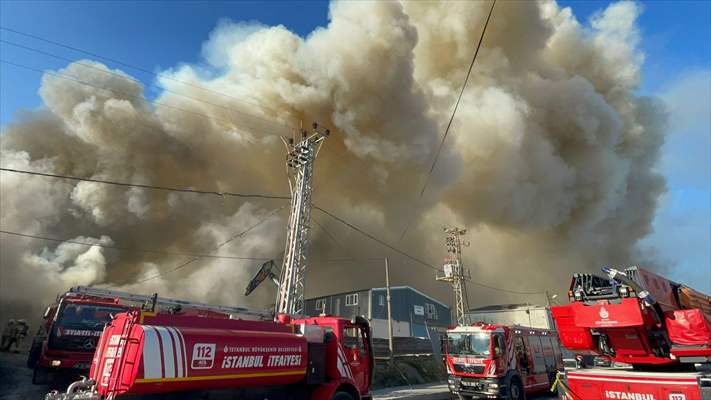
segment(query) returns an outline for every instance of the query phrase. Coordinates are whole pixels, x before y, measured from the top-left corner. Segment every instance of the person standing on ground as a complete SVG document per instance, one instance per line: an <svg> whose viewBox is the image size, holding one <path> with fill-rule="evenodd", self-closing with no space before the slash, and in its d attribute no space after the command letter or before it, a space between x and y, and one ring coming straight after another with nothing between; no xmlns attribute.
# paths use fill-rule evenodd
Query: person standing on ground
<svg viewBox="0 0 711 400"><path fill-rule="evenodd" d="M24 340L28 333L29 327L24 319L20 319L16 321L15 328L14 336L10 339L11 341L8 347L8 351L12 351L12 345L14 344L15 347L14 352L19 352L22 344Z"/></svg>
<svg viewBox="0 0 711 400"><path fill-rule="evenodd" d="M9 348L10 344L10 338L14 336L15 326L15 319L9 319L3 329L2 334L2 341L0 344L0 350L5 351Z"/></svg>

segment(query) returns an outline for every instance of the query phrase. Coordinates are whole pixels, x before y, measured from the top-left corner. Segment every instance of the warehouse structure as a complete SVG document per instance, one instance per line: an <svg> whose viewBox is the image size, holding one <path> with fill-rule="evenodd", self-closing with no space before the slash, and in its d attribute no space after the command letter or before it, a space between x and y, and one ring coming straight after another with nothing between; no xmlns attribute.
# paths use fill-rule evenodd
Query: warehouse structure
<svg viewBox="0 0 711 400"><path fill-rule="evenodd" d="M452 323L450 307L443 303L409 286L390 287L394 337L421 337L430 338L434 332L444 332ZM371 322L374 338L388 338L388 319L386 299L386 288L380 287L346 292L307 299L305 303L305 313L312 316L316 316L322 313L348 318L352 318L359 315L367 317Z"/></svg>

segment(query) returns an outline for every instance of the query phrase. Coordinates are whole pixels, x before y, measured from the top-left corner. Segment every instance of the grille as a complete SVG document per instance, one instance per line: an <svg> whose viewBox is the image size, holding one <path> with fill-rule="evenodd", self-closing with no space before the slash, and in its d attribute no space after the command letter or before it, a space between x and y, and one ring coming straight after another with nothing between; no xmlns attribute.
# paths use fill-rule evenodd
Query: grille
<svg viewBox="0 0 711 400"><path fill-rule="evenodd" d="M470 365L458 364L454 364L454 368L455 372L465 373L476 374L483 374L484 372L484 368L486 368L482 365Z"/></svg>
<svg viewBox="0 0 711 400"><path fill-rule="evenodd" d="M89 352L93 353L99 338L85 337L80 336L74 337L61 337L51 336L49 340L49 347L55 349L83 352Z"/></svg>

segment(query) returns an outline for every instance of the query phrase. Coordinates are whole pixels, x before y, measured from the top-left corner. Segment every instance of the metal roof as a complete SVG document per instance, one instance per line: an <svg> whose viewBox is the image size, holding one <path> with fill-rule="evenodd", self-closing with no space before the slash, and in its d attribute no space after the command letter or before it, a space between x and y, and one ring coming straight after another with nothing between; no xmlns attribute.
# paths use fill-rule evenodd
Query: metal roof
<svg viewBox="0 0 711 400"><path fill-rule="evenodd" d="M306 300L312 300L323 299L328 297L337 296L356 293L373 290L386 290L386 287L378 287L374 288L370 288L340 292L326 295L307 298ZM404 285L406 286L390 286L391 291L394 290L408 289L432 301L437 303L446 308L450 308L452 307L420 291L410 286Z"/></svg>
<svg viewBox="0 0 711 400"><path fill-rule="evenodd" d="M468 310L469 312L492 311L505 311L516 310L535 309L539 309L546 308L546 306L523 303L518 304L510 304L490 305L477 308L473 308Z"/></svg>

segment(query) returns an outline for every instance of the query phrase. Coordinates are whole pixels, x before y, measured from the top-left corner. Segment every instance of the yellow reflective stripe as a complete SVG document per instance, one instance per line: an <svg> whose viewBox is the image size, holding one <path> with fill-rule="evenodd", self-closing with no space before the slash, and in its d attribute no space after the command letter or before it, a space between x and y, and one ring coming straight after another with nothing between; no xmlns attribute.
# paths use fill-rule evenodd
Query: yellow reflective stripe
<svg viewBox="0 0 711 400"><path fill-rule="evenodd" d="M196 376L176 378L162 378L140 379L136 379L136 383L172 382L191 381L218 380L251 378L258 377L264 377L283 376L305 374L307 370L303 369L301 370L280 371L257 373L248 373L225 375L203 376Z"/></svg>
<svg viewBox="0 0 711 400"><path fill-rule="evenodd" d="M149 317L153 317L157 315L157 313L155 312L142 311L140 314L139 324L143 324L144 320L144 317L148 316Z"/></svg>

